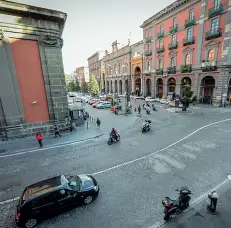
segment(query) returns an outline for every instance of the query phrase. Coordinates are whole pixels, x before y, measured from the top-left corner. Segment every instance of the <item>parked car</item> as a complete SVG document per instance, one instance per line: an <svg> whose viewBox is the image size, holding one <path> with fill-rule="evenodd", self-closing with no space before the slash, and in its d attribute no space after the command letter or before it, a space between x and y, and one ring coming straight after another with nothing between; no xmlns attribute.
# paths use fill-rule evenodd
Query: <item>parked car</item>
<svg viewBox="0 0 231 228"><path fill-rule="evenodd" d="M99 101L92 105L93 108L96 108L96 106L102 103L105 103L103 101Z"/></svg>
<svg viewBox="0 0 231 228"><path fill-rule="evenodd" d="M95 103L101 100L98 99L93 99L88 102L90 105L96 104Z"/></svg>
<svg viewBox="0 0 231 228"><path fill-rule="evenodd" d="M36 226L39 222L56 214L62 212L62 210L67 209L79 204L89 204L98 196L99 192L99 186L97 182L91 175L87 175L67 176L62 175L56 177L50 178L26 187L22 195L19 200L17 207L16 218L16 222L18 226L22 227L31 228Z"/></svg>
<svg viewBox="0 0 231 228"><path fill-rule="evenodd" d="M147 102L154 102L154 99L151 97L146 97L145 100Z"/></svg>
<svg viewBox="0 0 231 228"><path fill-rule="evenodd" d="M98 103L100 104L96 105L96 108L99 109L111 108L111 103L109 102L102 102L104 103Z"/></svg>

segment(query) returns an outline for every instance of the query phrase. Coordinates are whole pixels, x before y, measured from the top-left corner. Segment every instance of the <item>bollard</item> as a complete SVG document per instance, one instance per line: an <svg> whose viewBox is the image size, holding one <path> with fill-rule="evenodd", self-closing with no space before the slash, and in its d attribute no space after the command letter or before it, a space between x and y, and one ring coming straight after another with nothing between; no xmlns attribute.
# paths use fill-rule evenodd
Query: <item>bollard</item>
<svg viewBox="0 0 231 228"><path fill-rule="evenodd" d="M207 212L213 215L217 214L216 213L216 208L218 196L216 192L217 191L213 191L213 192L208 194L208 197L210 201L210 204L207 205Z"/></svg>
<svg viewBox="0 0 231 228"><path fill-rule="evenodd" d="M87 122L87 130L88 128L88 120Z"/></svg>

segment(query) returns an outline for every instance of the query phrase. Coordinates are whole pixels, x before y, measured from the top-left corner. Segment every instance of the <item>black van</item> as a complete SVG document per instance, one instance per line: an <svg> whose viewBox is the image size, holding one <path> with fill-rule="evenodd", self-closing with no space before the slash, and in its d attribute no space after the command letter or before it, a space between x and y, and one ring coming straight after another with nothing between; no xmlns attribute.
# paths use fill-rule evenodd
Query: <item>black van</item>
<svg viewBox="0 0 231 228"><path fill-rule="evenodd" d="M91 203L98 195L99 191L99 187L97 182L91 175L87 175L67 176L62 175L60 176L54 177L34 184L29 186L24 190L22 195L19 200L17 207L16 220L17 225L21 227L31 228L36 226L38 222L59 213L64 209L68 209L70 206L74 206L82 203L86 205Z"/></svg>

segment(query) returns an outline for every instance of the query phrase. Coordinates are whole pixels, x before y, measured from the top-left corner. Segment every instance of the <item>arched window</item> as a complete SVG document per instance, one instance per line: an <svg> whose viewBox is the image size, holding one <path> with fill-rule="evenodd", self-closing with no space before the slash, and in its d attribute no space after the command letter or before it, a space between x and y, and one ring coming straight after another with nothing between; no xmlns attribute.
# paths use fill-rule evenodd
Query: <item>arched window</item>
<svg viewBox="0 0 231 228"><path fill-rule="evenodd" d="M174 57L171 57L171 67L175 66L175 61Z"/></svg>
<svg viewBox="0 0 231 228"><path fill-rule="evenodd" d="M213 61L215 60L215 53L214 49L210 49L208 53L208 61L212 62Z"/></svg>
<svg viewBox="0 0 231 228"><path fill-rule="evenodd" d="M186 54L185 61L185 65L187 65L191 64L191 58L190 54Z"/></svg>

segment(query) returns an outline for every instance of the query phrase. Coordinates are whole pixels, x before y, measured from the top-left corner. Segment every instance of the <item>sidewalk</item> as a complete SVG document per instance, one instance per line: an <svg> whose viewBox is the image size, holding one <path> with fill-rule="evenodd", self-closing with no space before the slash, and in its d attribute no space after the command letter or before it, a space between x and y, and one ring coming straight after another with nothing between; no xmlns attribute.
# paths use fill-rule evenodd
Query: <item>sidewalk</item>
<svg viewBox="0 0 231 228"><path fill-rule="evenodd" d="M231 220L230 216L231 212L231 188L230 188L224 192L220 195L219 195L217 207L217 214L215 215L211 215L206 211L208 201L206 200L202 203L199 205L189 209L189 211L184 213L172 222L161 227L164 228L230 228L231 226Z"/></svg>
<svg viewBox="0 0 231 228"><path fill-rule="evenodd" d="M95 138L99 137L103 135L103 131L101 129L97 129L95 125L89 125L89 127L87 130L86 126L79 127L78 126L77 131L72 131L72 133L68 133L62 134L62 137L59 137L55 138L54 135L50 136L45 136L43 140L43 143L44 147L42 148L47 148L59 145L59 146L69 144L76 142L86 141L86 140ZM39 146L37 140L36 140L34 135L34 137L30 137L25 139L20 139L5 141L0 142L0 156L3 155L12 153L19 152L27 151L35 149L39 149Z"/></svg>

